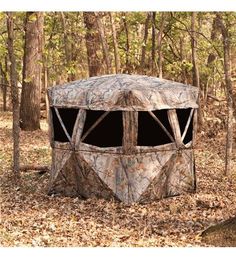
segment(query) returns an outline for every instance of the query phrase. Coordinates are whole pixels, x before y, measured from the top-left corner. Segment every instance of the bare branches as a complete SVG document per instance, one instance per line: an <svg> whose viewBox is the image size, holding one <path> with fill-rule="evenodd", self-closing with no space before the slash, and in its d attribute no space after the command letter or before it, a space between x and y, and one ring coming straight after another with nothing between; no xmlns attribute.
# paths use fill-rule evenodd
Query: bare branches
<svg viewBox="0 0 236 258"><path fill-rule="evenodd" d="M193 31L192 29L190 30L186 24L177 18L173 15L172 14L172 18L176 20L178 22L184 26L184 29L176 26L172 26L172 28L183 31L186 31L192 39L192 33L195 33L202 36L209 44L211 44L214 49L217 53L220 58L222 56L219 50L219 49L216 48L210 39L206 37L203 33L196 30Z"/></svg>

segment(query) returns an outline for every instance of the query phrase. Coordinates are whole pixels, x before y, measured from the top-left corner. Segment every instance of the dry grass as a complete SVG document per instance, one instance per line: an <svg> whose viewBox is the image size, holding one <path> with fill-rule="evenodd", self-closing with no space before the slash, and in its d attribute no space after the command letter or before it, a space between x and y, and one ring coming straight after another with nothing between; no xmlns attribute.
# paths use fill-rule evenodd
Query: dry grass
<svg viewBox="0 0 236 258"><path fill-rule="evenodd" d="M223 176L224 162L224 135L220 129L212 137L208 128L205 133L199 134L198 145L196 152L196 167L198 183L196 194L188 194L143 205L136 204L126 205L117 202L93 199L81 200L77 198L51 197L47 196L46 191L49 175L47 174L41 175L31 172L22 173L20 185L16 185L11 174L12 149L11 130L11 113L0 113L0 165L1 187L1 224L0 228L1 246L115 246L206 246L200 239L199 234L207 227L215 223L228 218L236 214L236 184L235 180L236 172L236 159L234 155L234 171L231 179ZM33 132L21 132L21 164L50 164L50 148L47 133L47 124L43 121L41 130Z"/></svg>

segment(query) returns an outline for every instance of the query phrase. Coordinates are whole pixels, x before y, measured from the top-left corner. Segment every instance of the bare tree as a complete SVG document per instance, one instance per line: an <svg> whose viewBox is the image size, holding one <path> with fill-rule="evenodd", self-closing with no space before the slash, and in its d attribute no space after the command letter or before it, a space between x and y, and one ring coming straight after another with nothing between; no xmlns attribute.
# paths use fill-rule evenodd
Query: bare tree
<svg viewBox="0 0 236 258"><path fill-rule="evenodd" d="M219 36L218 34L220 33L219 28L218 21L217 23L217 19L215 16L212 23L211 38L211 42L215 42L215 41ZM209 56L208 54L207 65L209 66L216 58L216 56L215 51L210 51Z"/></svg>
<svg viewBox="0 0 236 258"><path fill-rule="evenodd" d="M7 72L4 70L3 65L4 64L0 63L0 70L1 80L0 82L2 91L3 99L3 111L7 111L7 89L8 83L7 76ZM6 63L6 67L7 69L7 65Z"/></svg>
<svg viewBox="0 0 236 258"><path fill-rule="evenodd" d="M216 15L221 30L223 43L224 53L224 66L225 78L227 97L227 127L226 146L226 150L225 171L225 175L230 175L231 171L232 147L233 145L233 97L232 86L231 65L231 59L230 55L231 47L231 38L229 34L229 28L224 24L224 20L222 16L222 14L218 13Z"/></svg>
<svg viewBox="0 0 236 258"><path fill-rule="evenodd" d="M99 35L97 29L96 17L94 12L83 12L84 23L86 28L86 32L85 39L86 40L87 56L88 64L89 76L95 76L99 74L100 73L100 69L101 63L98 57L99 43L98 45L99 39Z"/></svg>
<svg viewBox="0 0 236 258"><path fill-rule="evenodd" d="M193 71L193 75L192 82L193 80L193 85L199 88L200 86L199 71L198 71L197 54L196 49L197 45L196 30L196 24L195 26L196 18L196 14L197 13L193 12L191 18L191 41L192 55Z"/></svg>
<svg viewBox="0 0 236 258"><path fill-rule="evenodd" d="M19 99L18 95L17 78L16 64L16 60L14 52L14 32L13 15L10 11L7 14L7 21L8 43L8 52L10 63L10 73L11 93L13 109L13 131L12 129L13 135L13 172L16 177L19 177L19 158L20 154L19 147L20 132L19 119Z"/></svg>
<svg viewBox="0 0 236 258"><path fill-rule="evenodd" d="M35 130L40 129L40 113L41 91L41 85L42 65L39 63L42 62L42 49L43 27L44 18L43 13L39 12L27 12L25 22L25 43L24 48L23 71L23 78L21 99L20 114L20 125L22 130L31 131Z"/></svg>
<svg viewBox="0 0 236 258"><path fill-rule="evenodd" d="M109 53L109 48L106 39L105 33L104 26L100 18L99 12L98 14L97 12L95 13L97 25L99 31L100 39L102 45L103 53L106 65L106 72L107 74L111 73L111 63Z"/></svg>
<svg viewBox="0 0 236 258"><path fill-rule="evenodd" d="M120 58L118 50L118 48L117 35L114 21L112 12L109 12L110 21L111 23L112 35L114 51L115 63L116 73L119 73L120 71Z"/></svg>
<svg viewBox="0 0 236 258"><path fill-rule="evenodd" d="M183 35L181 35L179 41L179 46L180 60L182 64L184 63L185 57L184 47L185 43L185 36ZM181 82L187 84L188 84L188 80L187 75L186 67L183 65L181 71Z"/></svg>
<svg viewBox="0 0 236 258"><path fill-rule="evenodd" d="M162 52L162 40L164 27L165 17L165 13L162 13L161 15L160 24L160 28L158 34L158 64L159 74L159 78L162 78L162 59L163 61Z"/></svg>
<svg viewBox="0 0 236 258"><path fill-rule="evenodd" d="M47 54L43 51L42 52L42 79L41 96L41 109L45 110L45 112L44 114L47 122L48 122L49 106L47 95L48 83L49 76L48 75L48 58ZM44 51L46 43L46 37L45 32L43 29L42 44L42 48Z"/></svg>
<svg viewBox="0 0 236 258"><path fill-rule="evenodd" d="M196 27L196 12L192 12L191 19L191 40L192 58L192 62L193 66L192 71L192 85L196 86L199 90L199 98L198 102L199 104L198 115L198 119L199 127L201 127L202 123L202 113L200 103L201 93L200 82L198 65L197 54L197 46Z"/></svg>
<svg viewBox="0 0 236 258"><path fill-rule="evenodd" d="M144 72L145 62L146 52L146 48L148 36L148 31L151 15L150 11L149 13L148 11L145 23L144 31L144 35L142 48L141 57L141 71Z"/></svg>
<svg viewBox="0 0 236 258"><path fill-rule="evenodd" d="M126 19L126 14L124 13L122 13L123 23L126 36L126 44L125 48L126 52L126 60L125 73L126 71L129 75L131 72L130 55L129 50L130 52L130 38L128 26Z"/></svg>
<svg viewBox="0 0 236 258"><path fill-rule="evenodd" d="M156 20L156 12L153 12L152 15L152 44L151 61L151 67L152 75L154 75L155 66L156 56L156 24L155 26Z"/></svg>
<svg viewBox="0 0 236 258"><path fill-rule="evenodd" d="M67 26L68 28L68 26L66 18L64 12L60 12L61 19L62 23L63 32L64 48L65 56L65 60L64 62L66 67L70 67L72 59L72 52L71 43L69 39L70 35L71 36L68 32ZM72 76L73 78L72 74L69 74L67 78L67 81L71 81L73 80Z"/></svg>

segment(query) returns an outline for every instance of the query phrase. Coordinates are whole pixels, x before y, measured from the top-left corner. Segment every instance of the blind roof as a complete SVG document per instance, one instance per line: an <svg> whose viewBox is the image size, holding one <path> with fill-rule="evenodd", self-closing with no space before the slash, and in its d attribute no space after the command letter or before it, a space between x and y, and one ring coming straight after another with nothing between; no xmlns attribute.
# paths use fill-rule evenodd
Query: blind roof
<svg viewBox="0 0 236 258"><path fill-rule="evenodd" d="M62 85L49 88L48 93L50 106L74 108L80 108L96 110L111 110L140 111L162 109L185 108L198 108L197 101L198 93L198 89L195 87L172 81L149 76L139 75L115 74L117 75L108 75L93 77L86 79L75 81Z"/></svg>

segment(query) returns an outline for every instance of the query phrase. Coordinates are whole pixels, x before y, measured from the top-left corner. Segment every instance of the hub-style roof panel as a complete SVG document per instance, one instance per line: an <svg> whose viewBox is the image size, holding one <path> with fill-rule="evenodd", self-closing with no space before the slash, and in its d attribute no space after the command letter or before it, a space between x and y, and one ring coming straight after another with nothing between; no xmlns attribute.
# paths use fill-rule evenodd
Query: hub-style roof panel
<svg viewBox="0 0 236 258"><path fill-rule="evenodd" d="M198 108L197 102L198 94L198 89L195 87L172 81L141 75L115 74L117 75L108 75L93 77L86 79L71 82L60 86L56 86L48 89L48 93L50 106L74 108L80 108L96 110L112 110L139 111L163 109L188 108Z"/></svg>

